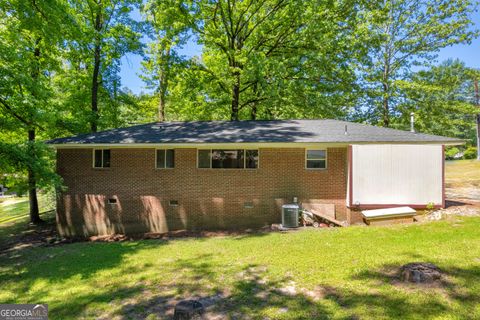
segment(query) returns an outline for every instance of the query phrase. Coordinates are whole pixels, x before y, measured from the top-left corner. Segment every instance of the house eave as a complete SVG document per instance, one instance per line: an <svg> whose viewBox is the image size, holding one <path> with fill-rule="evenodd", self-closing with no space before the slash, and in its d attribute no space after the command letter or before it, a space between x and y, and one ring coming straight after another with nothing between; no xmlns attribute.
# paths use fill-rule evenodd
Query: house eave
<svg viewBox="0 0 480 320"><path fill-rule="evenodd" d="M226 142L217 143L213 142L193 143L174 143L170 142L162 143L74 143L50 144L50 146L56 149L74 149L97 148L230 148L234 147L243 148L298 148L321 147L328 147L332 148L337 147L345 147L357 144L361 145L370 144L410 144L441 145L452 146L466 144L462 139L457 141L362 141L340 142L232 142L224 143Z"/></svg>

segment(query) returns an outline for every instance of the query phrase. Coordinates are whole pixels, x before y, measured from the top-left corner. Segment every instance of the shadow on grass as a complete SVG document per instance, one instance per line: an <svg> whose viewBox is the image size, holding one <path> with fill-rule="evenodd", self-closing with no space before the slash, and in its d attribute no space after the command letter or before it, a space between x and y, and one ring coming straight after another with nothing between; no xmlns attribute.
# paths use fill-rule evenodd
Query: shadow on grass
<svg viewBox="0 0 480 320"><path fill-rule="evenodd" d="M199 299L207 308L207 318L224 319L266 318L281 319L329 319L333 317L342 319L373 318L433 318L448 314L454 314L461 318L469 318L475 311L475 306L480 303L480 293L475 291L473 285L480 277L480 266L466 268L444 267L445 279L436 287L415 287L398 284L397 270L401 265L385 265L374 270L362 269L351 278L352 286L333 286L319 285L310 291L299 287L290 276L272 278L267 266L252 264L241 266L227 265L213 253L197 254L189 259L175 256L165 266L152 263L136 264L134 268L122 269L125 258L139 250L152 249L170 243L164 240L148 240L143 241L112 243L77 243L59 247L14 252L0 260L0 288L5 283L15 284L13 296L3 303L41 303L46 296L50 296L50 313L52 319L98 318L103 319L171 319L175 304L184 299ZM79 284L84 282L93 288L97 280L96 276L104 269L112 273L112 277L122 277L122 272L140 275L128 284L100 286L90 291L83 290L69 296L73 297L63 302L61 295L57 298L49 285L61 284L67 278L78 277ZM424 257L413 253L410 258L421 261ZM38 288L38 281L47 280L47 286ZM31 301L17 300L16 297L28 297ZM454 309L455 305L462 305L462 310ZM232 275L232 269L239 271Z"/></svg>
<svg viewBox="0 0 480 320"><path fill-rule="evenodd" d="M28 218L24 218L0 224L0 253L13 249L17 247L21 249L38 245L45 242L47 238L56 236L55 215L55 211L49 211L41 214L41 217L44 221L44 223L37 225L30 225Z"/></svg>
<svg viewBox="0 0 480 320"><path fill-rule="evenodd" d="M461 305L461 309L455 311L456 316L463 318L470 318L480 303L480 294L472 285L476 283L480 277L480 266L473 266L468 268L450 267L441 267L442 278L432 283L426 284L405 283L401 281L399 270L401 264L387 264L375 270L364 270L356 274L352 279L364 283L372 283L372 287L388 287L389 291L399 292L397 297L376 292L367 293L345 293L345 303L353 307L363 305L368 305L393 318L401 317L408 318L430 318L439 317L446 313L452 313L452 302ZM412 303L412 299L400 298L407 297L413 293L424 298L423 303ZM423 256L416 254L416 261L425 261Z"/></svg>
<svg viewBox="0 0 480 320"><path fill-rule="evenodd" d="M184 271L183 276L170 285L152 290L122 307L115 314L123 319L143 319L149 317L153 319L171 319L175 304L184 299L199 299L207 308L207 319L260 319L264 318L279 319L329 319L333 317L344 319L356 319L366 316L370 318L415 319L440 317L446 314L467 318L473 314L476 306L480 301L479 293L467 288L466 284L471 283L480 277L480 268L450 268L443 271L448 275L439 286L425 286L417 287L397 285L398 278L392 271L400 266L387 265L375 271L364 270L352 277L352 281L361 281L364 291L355 286L348 287L318 286L312 290L307 290L297 287L294 281L288 276L276 280L269 278L267 267L256 265L247 265L232 279L221 280L222 266L215 265L213 255L203 255L187 260L179 259L174 262L176 268ZM454 308L452 301L462 306L460 310Z"/></svg>
<svg viewBox="0 0 480 320"><path fill-rule="evenodd" d="M13 252L9 255L4 256L0 261L0 267L8 268L15 264L22 268L26 268L25 274L32 277L48 279L52 281L61 280L77 275L81 276L82 279L87 279L91 277L99 271L116 267L122 262L124 256L132 253L138 250L155 247L166 244L168 241L136 241L138 242L106 243L87 243L89 242L70 244L65 246L53 247L43 250L38 250L28 249L18 252ZM11 274L0 272L0 282L6 278L11 278ZM54 261L54 269L50 268L42 268L42 266L51 266L53 263L49 261Z"/></svg>
<svg viewBox="0 0 480 320"><path fill-rule="evenodd" d="M85 242L53 247L32 248L13 251L2 255L0 262L0 287L5 288L6 283L10 285L11 297L2 303L44 303L47 296L50 302L54 301L49 308L52 319L74 319L84 314L91 303L97 304L108 303L137 295L143 290L143 284L132 286L120 286L112 288L112 285L100 286L95 287L96 277L98 273L105 270L120 273L123 260L127 256L139 250L166 245L168 241L160 241L153 240L147 241L112 243L91 243ZM56 292L55 285L67 291L78 292L69 295L75 298L65 300L64 292ZM67 281L73 284L71 288L61 284ZM133 274L142 270L127 270ZM122 277L121 273L116 277ZM76 283L71 279L77 279ZM88 286L92 290L87 290Z"/></svg>
<svg viewBox="0 0 480 320"><path fill-rule="evenodd" d="M207 308L206 319L244 319L272 317L286 317L290 319L329 319L332 315L322 303L317 303L304 293L290 290L288 277L277 280L267 279L266 268L261 266L253 265L246 266L232 279L222 279L222 267L214 263L212 259L215 255L200 255L192 259L178 259L174 263L177 268L184 271L184 276L170 285L157 288L154 293L151 289L143 292L141 298L124 305L115 315L123 319L172 319L174 308L179 301L187 299L197 299Z"/></svg>

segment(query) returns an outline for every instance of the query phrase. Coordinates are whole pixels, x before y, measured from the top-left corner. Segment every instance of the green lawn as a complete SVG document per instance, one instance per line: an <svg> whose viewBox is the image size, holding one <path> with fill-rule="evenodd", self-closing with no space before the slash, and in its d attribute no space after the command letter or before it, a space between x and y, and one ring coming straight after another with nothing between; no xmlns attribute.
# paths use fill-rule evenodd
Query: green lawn
<svg viewBox="0 0 480 320"><path fill-rule="evenodd" d="M12 198L4 198L0 200L0 224L12 221L23 218L28 216L29 212L29 204L28 197L16 197ZM44 194L39 194L38 198L39 204L39 208L41 213L55 209L54 208L54 203L51 196L48 196Z"/></svg>
<svg viewBox="0 0 480 320"><path fill-rule="evenodd" d="M454 161L446 161L446 190L447 198L471 200L476 202L480 201L480 161L474 160L458 160Z"/></svg>
<svg viewBox="0 0 480 320"><path fill-rule="evenodd" d="M337 319L469 319L480 318L480 218L457 218L447 221L385 227L358 227L304 230L296 232L190 239L133 241L106 243L77 243L51 247L42 247L19 250L0 256L0 303L49 303L50 319L145 319L161 319L177 300L194 296L209 296L221 293L224 297L215 304L215 311L229 318L290 319L328 318ZM398 266L413 261L427 261L437 264L447 275L442 283L432 287L417 287L399 284L395 279L394 272Z"/></svg>
<svg viewBox="0 0 480 320"><path fill-rule="evenodd" d="M480 161L474 160L456 160L454 161L446 161L446 181L447 185L455 186L472 185L480 188Z"/></svg>

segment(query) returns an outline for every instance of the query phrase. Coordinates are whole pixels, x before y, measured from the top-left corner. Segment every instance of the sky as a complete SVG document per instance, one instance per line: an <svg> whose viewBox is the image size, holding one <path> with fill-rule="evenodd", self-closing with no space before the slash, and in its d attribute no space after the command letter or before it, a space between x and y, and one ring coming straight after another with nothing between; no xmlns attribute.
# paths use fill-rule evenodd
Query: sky
<svg viewBox="0 0 480 320"><path fill-rule="evenodd" d="M466 63L467 67L480 68L480 38L477 38L469 44L463 44L455 45L441 49L438 53L437 61L440 62L449 59L455 59L457 58ZM141 92L148 92L143 82L138 75L141 71L141 62L142 58L139 55L129 54L121 59L121 69L120 74L122 83L122 87L127 87L133 92L137 94ZM201 54L201 46L193 42L189 42L180 52L180 54L190 57ZM480 28L480 12L475 12L472 18L476 28Z"/></svg>
<svg viewBox="0 0 480 320"><path fill-rule="evenodd" d="M126 87L130 89L133 93L137 94L143 91L147 92L150 91L145 88L145 83L140 79L138 74L141 72L141 64L142 58L140 55L132 54L128 54L121 59L121 66L120 75L122 83L122 87ZM196 55L200 56L202 47L194 42L188 42L185 46L179 53L188 57L192 57Z"/></svg>

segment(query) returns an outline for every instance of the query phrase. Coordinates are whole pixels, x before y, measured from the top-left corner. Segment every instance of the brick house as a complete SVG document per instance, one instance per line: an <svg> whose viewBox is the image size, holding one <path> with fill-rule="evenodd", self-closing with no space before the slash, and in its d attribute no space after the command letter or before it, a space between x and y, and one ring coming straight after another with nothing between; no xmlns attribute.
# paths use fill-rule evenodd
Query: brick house
<svg viewBox="0 0 480 320"><path fill-rule="evenodd" d="M117 233L161 233L176 230L232 229L261 226L280 221L280 206L296 198L305 208L312 208L340 220L355 224L363 219L357 210L367 208L385 208L406 205L419 208L427 205L444 206L444 146L464 143L461 140L334 120L284 120L280 121L257 121L165 122L140 125L49 141L57 150L57 171L63 178L66 189L58 196L57 211L57 223L61 234L71 236L99 235Z"/></svg>

